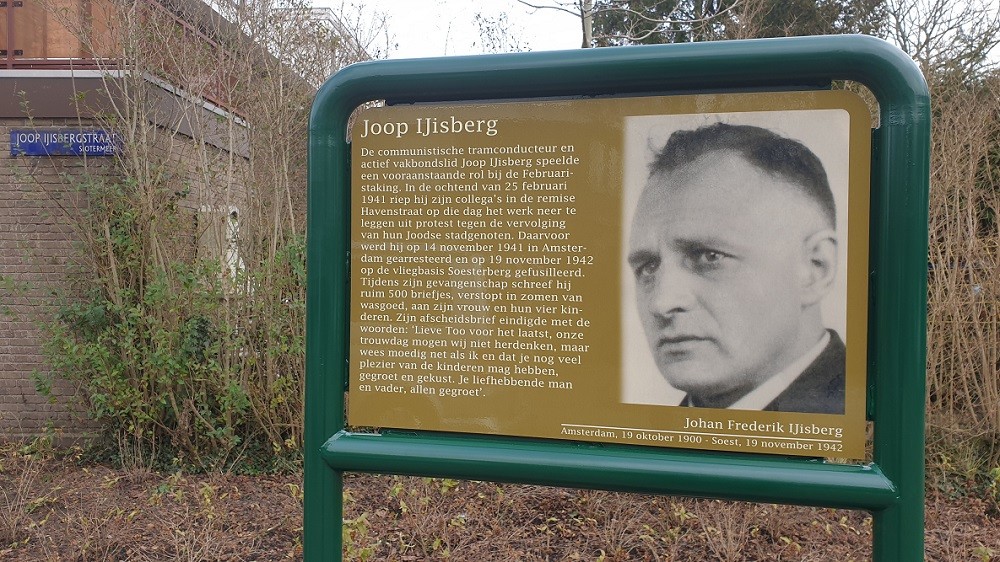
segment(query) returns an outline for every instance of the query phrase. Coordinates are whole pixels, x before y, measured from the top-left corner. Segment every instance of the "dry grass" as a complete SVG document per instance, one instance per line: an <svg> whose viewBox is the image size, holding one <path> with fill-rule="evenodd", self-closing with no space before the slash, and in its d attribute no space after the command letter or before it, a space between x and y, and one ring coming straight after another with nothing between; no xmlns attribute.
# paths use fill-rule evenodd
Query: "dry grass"
<svg viewBox="0 0 1000 562"><path fill-rule="evenodd" d="M345 482L345 560L364 561L605 561L860 561L870 559L871 518L863 512L477 482L392 476L349 475ZM170 474L111 469L100 465L81 466L78 458L38 454L27 458L17 447L0 448L1 519L9 531L0 543L0 560L21 562L134 560L143 562L176 561L272 561L301 559L302 493L300 475L260 476ZM995 497L976 497L964 488L965 496L931 495L927 504L927 560L934 562L989 561L999 553L1000 509Z"/></svg>
<svg viewBox="0 0 1000 562"><path fill-rule="evenodd" d="M0 474L3 484L0 488L0 545L17 544L29 538L32 519L31 514L36 508L45 503L45 498L33 497L37 489L36 482L39 476L40 464L33 455L23 454L16 448L11 447L0 459Z"/></svg>

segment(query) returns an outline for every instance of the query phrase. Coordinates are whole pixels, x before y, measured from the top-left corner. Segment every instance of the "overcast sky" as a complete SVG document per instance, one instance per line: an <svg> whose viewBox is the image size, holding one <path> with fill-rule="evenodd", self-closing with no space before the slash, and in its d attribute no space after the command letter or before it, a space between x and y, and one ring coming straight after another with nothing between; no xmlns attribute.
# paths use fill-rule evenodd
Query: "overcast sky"
<svg viewBox="0 0 1000 562"><path fill-rule="evenodd" d="M579 48L581 38L580 21L569 14L553 10L533 10L514 0L345 0L313 0L316 7L330 7L340 13L342 3L355 6L362 6L365 13L381 12L387 14L392 46L388 58L409 58L483 53L483 48L476 16L480 14L488 19L496 20L505 13L510 37L518 44L529 47L533 51Z"/></svg>

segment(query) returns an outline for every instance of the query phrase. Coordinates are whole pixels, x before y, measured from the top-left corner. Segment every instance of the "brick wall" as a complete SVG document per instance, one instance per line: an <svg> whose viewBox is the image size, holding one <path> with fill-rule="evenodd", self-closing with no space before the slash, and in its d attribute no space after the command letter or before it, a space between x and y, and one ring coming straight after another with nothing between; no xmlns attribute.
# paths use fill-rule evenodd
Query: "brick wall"
<svg viewBox="0 0 1000 562"><path fill-rule="evenodd" d="M57 381L52 389L53 401L38 393L32 378L34 372L48 372L41 350L45 324L53 319L55 294L65 294L70 289L68 281L74 257L76 237L68 214L78 212L82 201L67 178L81 177L85 173L105 173L106 164L95 158L10 156L10 128L89 126L76 120L35 120L30 124L24 119L0 119L0 283L0 438L25 439L38 434L50 426L65 438L77 437L88 427L71 404L73 389L66 381Z"/></svg>
<svg viewBox="0 0 1000 562"><path fill-rule="evenodd" d="M88 176L111 174L115 168L112 158L10 156L10 129L51 128L101 128L99 124L75 117L78 108L64 106L73 96L73 87L99 91L101 80L41 73L11 71L0 75L0 93L9 90L32 102L33 119L22 118L23 106L0 101L0 441L30 439L52 427L65 440L77 439L95 427L73 403L76 388L67 381L55 379L50 398L37 393L32 374L49 372L42 352L46 324L53 322L59 296L72 297L75 262L79 257L80 233L74 231L75 218L87 200L73 185ZM190 217L190 232L177 232L175 242L200 256L199 240L205 238L203 230L212 226L194 220L206 209L225 209L246 199L240 188L219 189L217 178L225 174L229 154L225 146L230 136L216 110L195 104L178 104L174 93L154 87L152 122L171 133L158 137L154 149L181 185L190 188L191 194L179 204ZM245 173L246 137L242 127L234 137L237 174ZM213 250L222 259L223 247Z"/></svg>

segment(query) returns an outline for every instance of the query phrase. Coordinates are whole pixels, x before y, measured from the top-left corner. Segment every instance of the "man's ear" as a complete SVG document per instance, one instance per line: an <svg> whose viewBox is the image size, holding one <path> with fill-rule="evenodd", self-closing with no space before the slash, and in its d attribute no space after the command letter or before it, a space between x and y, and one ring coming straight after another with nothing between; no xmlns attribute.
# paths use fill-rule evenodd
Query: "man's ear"
<svg viewBox="0 0 1000 562"><path fill-rule="evenodd" d="M818 303L828 294L835 280L837 274L838 244L836 233L831 229L824 229L813 234L806 238L803 244L803 262L801 266L800 284L802 305L806 306Z"/></svg>

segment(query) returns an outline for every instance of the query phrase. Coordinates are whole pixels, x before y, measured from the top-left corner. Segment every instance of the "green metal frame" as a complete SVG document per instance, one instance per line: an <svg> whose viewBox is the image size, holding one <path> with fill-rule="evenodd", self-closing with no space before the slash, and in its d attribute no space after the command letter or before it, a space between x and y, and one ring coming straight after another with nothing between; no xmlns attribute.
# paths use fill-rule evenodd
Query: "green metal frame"
<svg viewBox="0 0 1000 562"><path fill-rule="evenodd" d="M880 40L861 36L829 36L448 58L368 62L348 67L331 78L316 96L310 122L304 547L305 561L340 560L342 545L342 473L352 471L461 478L861 509L873 512L873 559L878 562L923 560L924 428L927 225L930 127L929 95L920 71L902 51ZM828 88L833 80L851 80L866 85L880 101L881 127L873 132L870 233L868 416L874 423L873 463L865 465L842 465L801 458L424 432L352 433L345 426L345 394L348 375L350 208L350 146L345 137L350 115L361 104L379 98L394 103L690 93L712 91L759 91Z"/></svg>

